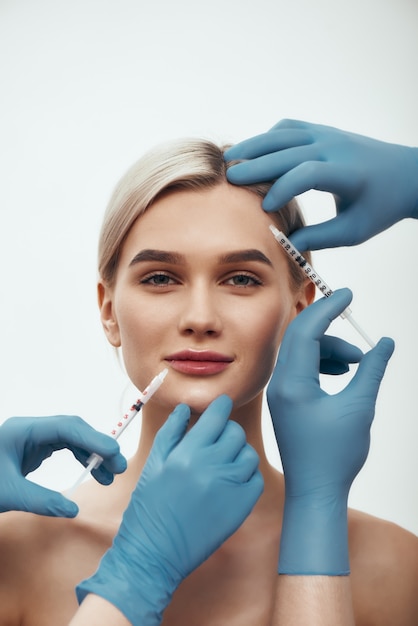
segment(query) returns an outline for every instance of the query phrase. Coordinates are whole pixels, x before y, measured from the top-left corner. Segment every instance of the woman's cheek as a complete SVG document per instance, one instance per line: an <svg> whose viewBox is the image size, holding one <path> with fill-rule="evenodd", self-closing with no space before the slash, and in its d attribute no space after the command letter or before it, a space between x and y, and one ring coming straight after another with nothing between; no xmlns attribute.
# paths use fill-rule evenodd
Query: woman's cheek
<svg viewBox="0 0 418 626"><path fill-rule="evenodd" d="M143 325L126 323L121 326L121 347L124 365L130 379L135 386L140 389L144 388L157 373L156 366L158 368L155 342L156 336L151 329L148 332L143 330Z"/></svg>
<svg viewBox="0 0 418 626"><path fill-rule="evenodd" d="M264 324L260 324L260 318L258 324L254 324L247 336L247 340L251 338L251 348L248 355L248 364L256 387L261 388L266 385L270 377L275 364L280 341L285 329L284 321L277 323L277 308L273 312L269 313L263 319Z"/></svg>

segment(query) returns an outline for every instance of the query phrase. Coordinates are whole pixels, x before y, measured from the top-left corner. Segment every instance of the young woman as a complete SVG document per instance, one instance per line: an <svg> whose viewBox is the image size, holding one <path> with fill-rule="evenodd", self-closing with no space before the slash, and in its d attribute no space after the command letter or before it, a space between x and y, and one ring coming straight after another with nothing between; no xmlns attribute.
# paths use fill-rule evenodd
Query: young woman
<svg viewBox="0 0 418 626"><path fill-rule="evenodd" d="M78 608L74 590L79 581L90 576L111 544L148 457L156 434L179 402L189 405L191 428L214 399L225 393L233 402L231 418L244 429L247 441L257 452L265 490L247 519L231 537L180 584L164 614L163 624L271 625L276 599L278 554L284 502L284 478L267 462L261 434L262 393L273 371L280 342L289 323L314 299L313 287L294 269L267 229L272 220L288 234L303 224L294 203L277 215L265 215L260 206L268 186L235 187L227 183L222 150L208 142L188 141L159 149L136 164L117 187L104 220L99 249L99 302L104 330L111 345L121 349L129 378L140 390L165 366L170 371L161 389L143 410L140 442L126 472L105 488L91 481L81 486L75 498L81 512L75 520L41 518L17 513L5 514L0 521L0 550L2 555L0 621L5 624L45 625L67 624ZM416 617L416 539L406 531L356 512L349 513L350 550L354 609L357 624L413 624Z"/></svg>

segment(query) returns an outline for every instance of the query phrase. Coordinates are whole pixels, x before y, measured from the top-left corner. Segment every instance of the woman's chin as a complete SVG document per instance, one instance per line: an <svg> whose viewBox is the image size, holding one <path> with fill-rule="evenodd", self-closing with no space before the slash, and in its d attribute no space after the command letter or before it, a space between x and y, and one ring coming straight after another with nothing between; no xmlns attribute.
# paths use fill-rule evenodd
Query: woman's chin
<svg viewBox="0 0 418 626"><path fill-rule="evenodd" d="M207 408L214 399L222 394L218 393L216 395L204 394L198 397L193 396L188 398L186 397L180 401L184 403L190 407L191 415L191 422L196 421Z"/></svg>
<svg viewBox="0 0 418 626"><path fill-rule="evenodd" d="M243 382L238 386L237 380L225 379L215 376L197 380L184 380L177 381L175 376L169 374L166 380L150 403L154 404L155 408L159 407L158 411L166 416L180 403L188 405L191 411L191 422L194 423L214 400L221 395L226 394L233 400L234 411L242 409L245 405L254 403L255 398L262 394L262 389L257 388L253 385L246 384Z"/></svg>
<svg viewBox="0 0 418 626"><path fill-rule="evenodd" d="M168 373L162 385L151 400L149 406L150 412L161 412L167 416L179 404L185 404L189 406L193 415L200 415L216 397L225 393L229 395L234 392L235 385L230 381L222 380L222 376L187 376L174 370L170 367ZM134 376L130 376L133 383L138 389L142 389L146 386L142 379L138 381ZM149 383L150 374L145 378Z"/></svg>

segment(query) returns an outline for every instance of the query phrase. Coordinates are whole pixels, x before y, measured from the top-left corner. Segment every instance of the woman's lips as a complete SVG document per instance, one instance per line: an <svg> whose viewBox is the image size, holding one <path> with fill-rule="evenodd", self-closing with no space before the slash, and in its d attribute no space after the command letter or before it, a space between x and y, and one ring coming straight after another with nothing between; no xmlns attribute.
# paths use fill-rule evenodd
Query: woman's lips
<svg viewBox="0 0 418 626"><path fill-rule="evenodd" d="M206 351L187 350L175 353L166 357L165 360L168 361L172 368L182 373L194 375L211 375L219 373L226 369L234 359L232 357L211 351Z"/></svg>

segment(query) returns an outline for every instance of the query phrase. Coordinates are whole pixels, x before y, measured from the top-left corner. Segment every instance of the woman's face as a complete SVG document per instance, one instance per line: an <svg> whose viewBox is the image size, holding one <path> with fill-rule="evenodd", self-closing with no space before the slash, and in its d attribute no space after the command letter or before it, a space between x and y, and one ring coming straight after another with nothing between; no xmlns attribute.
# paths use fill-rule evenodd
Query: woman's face
<svg viewBox="0 0 418 626"><path fill-rule="evenodd" d="M215 397L226 392L233 400L236 408L245 405L259 395L271 375L280 342L287 325L298 312L308 304L313 292L310 284L297 291L291 290L287 260L268 229L271 219L261 208L261 199L251 192L225 183L207 190L172 192L157 200L149 210L135 222L123 246L113 288L99 286L99 298L103 324L109 341L115 346L121 346L128 375L137 388L142 389L166 366L170 373L152 401L170 410L181 401L190 405L193 412L200 414Z"/></svg>

